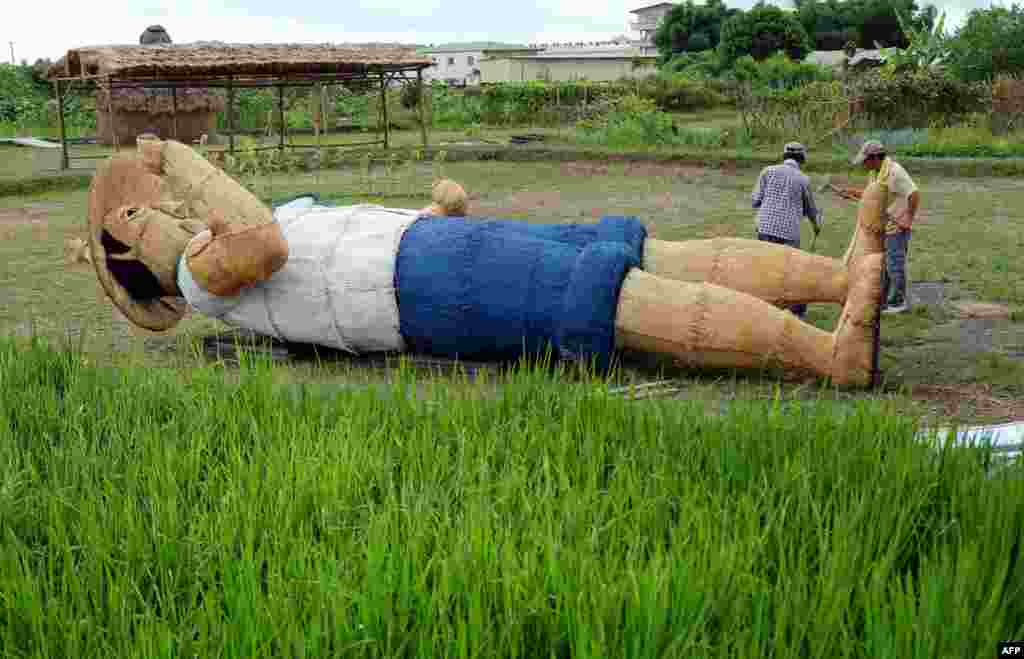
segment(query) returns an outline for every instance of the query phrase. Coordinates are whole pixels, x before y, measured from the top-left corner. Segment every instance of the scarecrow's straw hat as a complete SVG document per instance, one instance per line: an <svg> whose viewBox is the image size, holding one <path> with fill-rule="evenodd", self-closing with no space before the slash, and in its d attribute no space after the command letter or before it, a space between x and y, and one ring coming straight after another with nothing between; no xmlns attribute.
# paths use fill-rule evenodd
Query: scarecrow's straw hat
<svg viewBox="0 0 1024 659"><path fill-rule="evenodd" d="M146 329L157 331L169 330L184 316L187 306L181 298L163 297L150 300L136 300L114 277L107 265L107 252L102 241L107 220L120 214L132 213L136 209L155 208L159 206L163 196L163 181L146 167L142 159L134 154L117 154L99 165L90 188L88 206L88 244L92 263L100 283L112 302L135 324Z"/></svg>

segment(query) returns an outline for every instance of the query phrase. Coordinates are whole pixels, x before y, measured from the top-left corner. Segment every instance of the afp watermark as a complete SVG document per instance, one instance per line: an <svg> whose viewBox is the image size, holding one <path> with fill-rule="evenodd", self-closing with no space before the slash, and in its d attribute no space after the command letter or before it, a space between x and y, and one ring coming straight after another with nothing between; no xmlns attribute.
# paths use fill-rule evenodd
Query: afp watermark
<svg viewBox="0 0 1024 659"><path fill-rule="evenodd" d="M1011 657L1013 658L1024 659L1024 641L1008 641L1006 642L1000 642L998 645L997 657L1001 659Z"/></svg>

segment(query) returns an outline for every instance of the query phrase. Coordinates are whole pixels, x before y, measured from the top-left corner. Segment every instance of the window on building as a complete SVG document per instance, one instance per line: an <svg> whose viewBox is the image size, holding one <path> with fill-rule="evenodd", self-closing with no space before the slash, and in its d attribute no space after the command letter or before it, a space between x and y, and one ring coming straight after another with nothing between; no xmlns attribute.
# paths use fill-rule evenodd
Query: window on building
<svg viewBox="0 0 1024 659"><path fill-rule="evenodd" d="M454 65L455 63L455 58L453 57L448 57L447 62L448 65Z"/></svg>
<svg viewBox="0 0 1024 659"><path fill-rule="evenodd" d="M475 64L475 60L474 56L467 56L467 66L471 66Z"/></svg>

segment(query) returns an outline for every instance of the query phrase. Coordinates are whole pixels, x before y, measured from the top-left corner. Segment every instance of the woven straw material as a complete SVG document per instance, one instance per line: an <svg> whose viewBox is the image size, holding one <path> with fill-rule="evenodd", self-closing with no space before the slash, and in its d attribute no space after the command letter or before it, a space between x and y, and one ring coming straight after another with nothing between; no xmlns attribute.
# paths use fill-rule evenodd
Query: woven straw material
<svg viewBox="0 0 1024 659"><path fill-rule="evenodd" d="M177 141L140 138L138 151L150 170L162 177L174 198L182 203L186 214L207 224L222 218L234 225L255 225L273 223L273 214L271 209L224 171L213 165L194 149Z"/></svg>
<svg viewBox="0 0 1024 659"><path fill-rule="evenodd" d="M648 239L644 248L643 270L664 278L697 283L704 282L717 285L747 294L776 305L786 305L798 303L844 303L847 292L847 268L841 261L787 246L747 239L731 238L676 242Z"/></svg>
<svg viewBox="0 0 1024 659"><path fill-rule="evenodd" d="M268 278L282 267L287 259L287 244L270 208L225 172L212 164L192 148L173 140L142 139L138 148L141 157L150 169L160 173L176 200L180 200L185 214L206 224L213 232L199 237L188 250L188 264L194 278L206 290L216 295L233 296L246 287Z"/></svg>
<svg viewBox="0 0 1024 659"><path fill-rule="evenodd" d="M463 187L456 182L448 179L443 179L435 184L432 189L432 203L429 209L432 214L446 216L465 216L467 209L467 195Z"/></svg>
<svg viewBox="0 0 1024 659"><path fill-rule="evenodd" d="M876 352L878 344L878 319L882 298L882 274L884 254L865 254L850 264L850 292L836 329L831 370L833 382L840 385L869 386L875 378Z"/></svg>
<svg viewBox="0 0 1024 659"><path fill-rule="evenodd" d="M210 293L220 296L235 296L243 289L267 279L284 266L288 257L288 245L277 223L236 227L215 224L213 233L201 235L189 245L187 256L189 270L197 283Z"/></svg>
<svg viewBox="0 0 1024 659"><path fill-rule="evenodd" d="M855 262L865 255L884 253L884 213L888 192L887 186L873 181L865 188L858 205L857 214L857 220L854 233L843 260L847 267L852 267Z"/></svg>
<svg viewBox="0 0 1024 659"><path fill-rule="evenodd" d="M616 320L617 340L625 348L671 355L687 366L746 369L779 367L828 375L833 346L832 335L802 322L792 314L755 297L719 286L667 280L635 269L626 278L620 296Z"/></svg>
<svg viewBox="0 0 1024 659"><path fill-rule="evenodd" d="M431 60L408 48L362 46L287 44L229 44L217 43L90 46L72 49L47 71L50 77L105 75L120 79L169 78L184 79L217 76L272 76L312 74L362 73L372 68L395 70L406 68L426 68L433 64Z"/></svg>
<svg viewBox="0 0 1024 659"><path fill-rule="evenodd" d="M173 327L184 315L187 306L174 296L141 302L134 299L113 277L107 266L107 254L102 242L102 232L108 229L112 236L132 248L127 258L137 258L152 270L166 290L174 290L174 267L167 262L173 263L173 252L180 253L190 234L181 225L177 218L154 209L165 206L167 190L160 178L147 169L135 154L119 154L100 164L90 187L88 209L88 240L90 257L99 282L113 303L135 324L148 330L161 331ZM155 248L155 253L148 252L146 248Z"/></svg>
<svg viewBox="0 0 1024 659"><path fill-rule="evenodd" d="M141 113L152 115L198 112L223 112L226 108L226 95L218 90L210 90L191 88L178 89L174 96L170 90L154 90L143 87L136 88L120 88L112 90L98 89L95 94L97 112L105 112L111 111L129 113Z"/></svg>
<svg viewBox="0 0 1024 659"><path fill-rule="evenodd" d="M868 386L873 380L875 318L880 304L882 255L869 255L857 261L851 274L854 278L836 333L830 334L800 320L792 314L753 296L717 285L668 280L637 269L632 270L625 279L618 303L616 321L616 340L618 347L673 356L685 365L696 367L753 369L770 367L814 373L838 385Z"/></svg>

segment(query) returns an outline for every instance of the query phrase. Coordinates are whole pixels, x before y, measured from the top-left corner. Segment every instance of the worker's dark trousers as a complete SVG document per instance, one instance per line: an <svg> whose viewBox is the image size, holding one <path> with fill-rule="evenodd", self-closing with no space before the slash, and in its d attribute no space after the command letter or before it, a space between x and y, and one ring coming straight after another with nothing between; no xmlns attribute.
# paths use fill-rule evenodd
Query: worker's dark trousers
<svg viewBox="0 0 1024 659"><path fill-rule="evenodd" d="M907 230L899 230L896 234L887 234L885 238L886 252L885 288L883 299L886 304L896 306L907 303L907 293L906 260L911 231Z"/></svg>
<svg viewBox="0 0 1024 659"><path fill-rule="evenodd" d="M790 240L777 237L772 235L758 232L757 236L758 240L763 241L790 246L796 248L800 249L800 239ZM793 314L802 319L804 318L807 308L807 304L796 304L790 306L789 309Z"/></svg>

